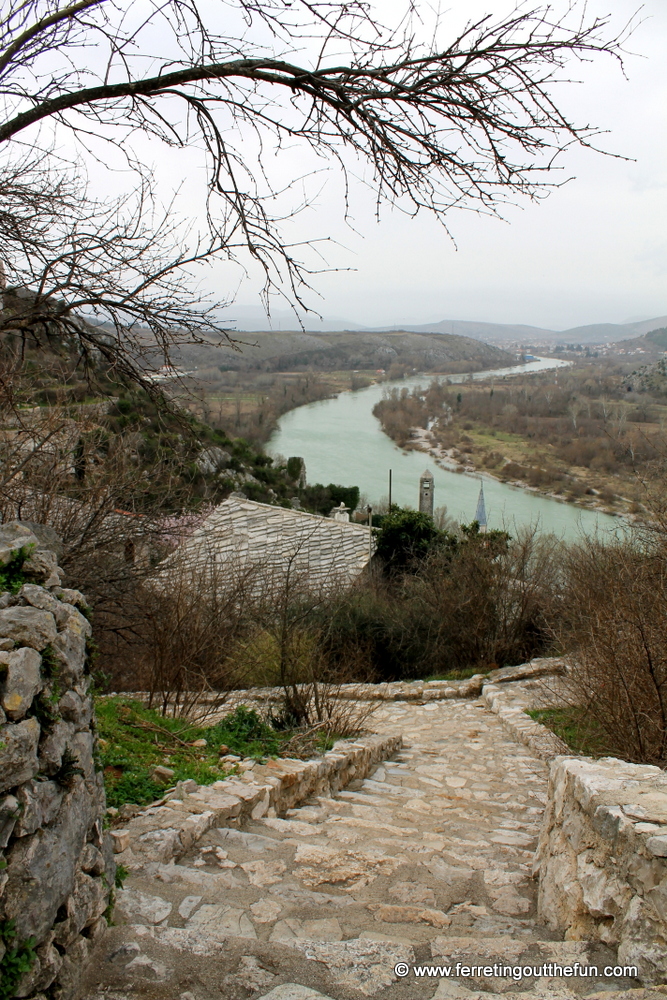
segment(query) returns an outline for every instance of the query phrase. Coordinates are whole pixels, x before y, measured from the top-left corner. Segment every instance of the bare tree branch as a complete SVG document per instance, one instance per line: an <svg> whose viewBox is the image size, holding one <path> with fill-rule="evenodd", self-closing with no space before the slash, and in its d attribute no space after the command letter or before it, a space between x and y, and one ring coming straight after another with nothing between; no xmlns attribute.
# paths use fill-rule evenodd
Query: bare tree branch
<svg viewBox="0 0 667 1000"><path fill-rule="evenodd" d="M121 10L111 1L9 0L0 19L0 146L5 156L1 169L0 239L9 288L30 290L4 311L1 329L57 329L80 340L82 351L99 350L124 376L139 380L182 339L208 337L230 344L226 331L214 320L219 301L202 299L194 284L193 271L215 260L254 261L264 274L266 296L275 289L302 308L312 272L284 237L285 215L276 212L285 187L271 180L269 152L297 142L345 175L352 162L365 165L379 207L384 200L415 213L425 207L441 218L454 207L494 213L517 197L539 198L557 185L556 158L572 144L591 145L598 133L593 127L571 121L552 96L567 64L608 55L621 62L630 25L613 32L609 18L588 17L585 4L574 1L560 19L551 6L517 7L509 17L496 21L489 16L467 25L448 45L419 42L413 3L397 30L385 29L362 0L229 0L224 6L228 32L220 33L208 8L195 0L158 4L133 0ZM158 210L156 182L143 164L136 137L201 150L208 168L207 231L199 235L176 217L174 205ZM82 160L71 163L55 155L66 128L83 157L100 140L123 152L139 179L133 192L114 200L87 195ZM261 151L258 164L247 154L251 138Z"/></svg>

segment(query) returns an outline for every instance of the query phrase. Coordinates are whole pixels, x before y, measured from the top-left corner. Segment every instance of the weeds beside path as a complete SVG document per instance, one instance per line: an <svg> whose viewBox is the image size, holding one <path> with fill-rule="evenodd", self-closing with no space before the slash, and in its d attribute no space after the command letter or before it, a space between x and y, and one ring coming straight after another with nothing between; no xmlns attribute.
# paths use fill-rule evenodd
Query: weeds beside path
<svg viewBox="0 0 667 1000"><path fill-rule="evenodd" d="M96 706L99 758L104 774L107 804L116 808L128 803L142 806L160 798L165 788L165 780L153 776L156 768L169 768L168 784L174 784L180 780L194 779L199 785L208 785L235 773L242 758L262 759L268 757L313 755L328 751L335 741L337 735L322 731L278 730L256 712L241 704L212 726L197 725L182 719L164 716L136 700L120 696L99 697Z"/></svg>

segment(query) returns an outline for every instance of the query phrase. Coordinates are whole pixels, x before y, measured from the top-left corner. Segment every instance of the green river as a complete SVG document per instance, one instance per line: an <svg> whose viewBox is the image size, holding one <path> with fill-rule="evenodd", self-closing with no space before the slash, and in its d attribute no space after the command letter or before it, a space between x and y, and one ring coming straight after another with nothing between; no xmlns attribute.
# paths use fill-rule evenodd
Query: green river
<svg viewBox="0 0 667 1000"><path fill-rule="evenodd" d="M480 486L483 481L489 527L505 528L514 533L519 526L532 525L571 541L583 534L617 532L623 523L620 519L503 484L489 477L456 473L438 467L430 456L420 451L403 452L383 432L372 410L385 391L393 386L410 389L428 385L433 376L423 375L394 382L381 383L297 408L282 417L278 429L269 442L268 450L272 455L301 456L305 461L308 481L358 486L371 504L387 499L389 470L392 470L392 502L413 507L418 507L418 484L421 473L428 467L434 476L435 507L446 506L449 515L463 524L474 519ZM516 367L475 373L473 379L499 378L519 373L557 368L568 363L551 358L541 358ZM469 375L448 376L450 382L461 382Z"/></svg>

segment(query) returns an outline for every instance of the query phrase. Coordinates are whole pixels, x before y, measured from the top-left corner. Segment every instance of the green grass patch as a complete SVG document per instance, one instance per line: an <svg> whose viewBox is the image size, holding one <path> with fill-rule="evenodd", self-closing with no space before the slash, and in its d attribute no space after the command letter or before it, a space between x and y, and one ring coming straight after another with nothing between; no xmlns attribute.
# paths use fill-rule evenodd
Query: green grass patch
<svg viewBox="0 0 667 1000"><path fill-rule="evenodd" d="M563 740L574 753L594 757L603 756L613 752L613 748L609 747L608 739L599 726L582 707L573 707L531 710L525 712L529 717L547 727Z"/></svg>
<svg viewBox="0 0 667 1000"><path fill-rule="evenodd" d="M495 669L495 665L483 667L477 666L466 667L455 671L451 671L432 675L424 678L424 682L437 681L456 681L470 678L476 674L487 674L491 669Z"/></svg>
<svg viewBox="0 0 667 1000"><path fill-rule="evenodd" d="M289 730L279 732L259 717L256 711L240 706L213 726L197 726L180 719L168 718L132 699L114 696L98 698L96 706L97 724L99 737L98 758L103 771L108 805L118 807L126 803L144 805L161 797L165 786L150 779L151 772L158 765L169 767L175 772L173 781L193 779L200 785L210 784L225 777L231 770L230 765L220 763L220 755L228 752L257 759L278 755L293 735ZM192 746L198 740L206 740L206 746Z"/></svg>

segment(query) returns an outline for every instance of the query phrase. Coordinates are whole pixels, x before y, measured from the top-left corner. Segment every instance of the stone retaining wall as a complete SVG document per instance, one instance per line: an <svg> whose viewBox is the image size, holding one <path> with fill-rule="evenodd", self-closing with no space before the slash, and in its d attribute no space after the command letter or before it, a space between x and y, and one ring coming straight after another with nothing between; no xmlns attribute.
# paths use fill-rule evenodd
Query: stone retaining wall
<svg viewBox="0 0 667 1000"><path fill-rule="evenodd" d="M486 674L478 674L460 680L404 681L376 683L343 684L337 690L337 695L344 700L365 701L397 701L418 702L479 697L487 684L503 684L561 674L566 672L566 662L563 658L551 657L547 658L537 658L524 664L496 669ZM280 687L258 687L229 692L223 705L215 714L206 713L207 723L217 719L239 705L272 705L282 703L285 691ZM124 696L148 701L148 692L120 692ZM206 709L206 700L202 699L202 706Z"/></svg>
<svg viewBox="0 0 667 1000"><path fill-rule="evenodd" d="M393 754L403 744L400 736L383 737L373 736L353 741L340 741L321 758L305 761L286 759L269 760L265 765L253 764L239 778L222 780L207 786L199 786L192 780L179 783L174 790L135 817L125 829L114 829L111 834L118 862L136 870L150 862L168 863L180 857L211 827L240 826L247 818L276 817L314 795L331 796L354 779L364 778L372 767Z"/></svg>
<svg viewBox="0 0 667 1000"><path fill-rule="evenodd" d="M555 706L563 704L554 688L556 680L552 675L548 681L532 679L514 680L504 684L494 683L485 684L482 690L482 697L488 708L498 716L503 727L510 736L525 745L537 756L544 760L549 761L560 755L569 755L569 747L551 730L530 718L526 713L526 708L542 708Z"/></svg>
<svg viewBox="0 0 667 1000"><path fill-rule="evenodd" d="M619 964L638 966L643 983L663 983L667 978L667 773L656 767L632 764L612 758L597 760L572 756L568 748L553 732L526 716L525 708L545 708L564 704L558 675L545 680L528 679L514 683L485 685L482 695L488 707L497 714L505 730L543 759L552 762L544 819L533 869L539 879L538 916L552 929L571 939L600 941L617 948Z"/></svg>
<svg viewBox="0 0 667 1000"><path fill-rule="evenodd" d="M102 774L94 766L94 714L86 663L91 626L83 613L87 604L80 592L60 588L61 576L49 529L13 522L0 526L0 569L12 564L18 550L29 556L20 570L26 581L16 593L0 593L0 971L5 994L13 984L9 961L12 948L32 938L36 956L30 968L9 995L23 998L41 996L48 989L50 1000L67 1000L74 995L91 943L104 931L115 869L110 843L102 831L105 802ZM13 939L6 932L13 922Z"/></svg>
<svg viewBox="0 0 667 1000"><path fill-rule="evenodd" d="M538 915L547 925L571 939L600 940L617 948L619 964L637 965L644 984L663 983L667 978L667 773L656 767L636 765L609 758L596 761L563 756L552 763L546 811L533 870L539 877Z"/></svg>

